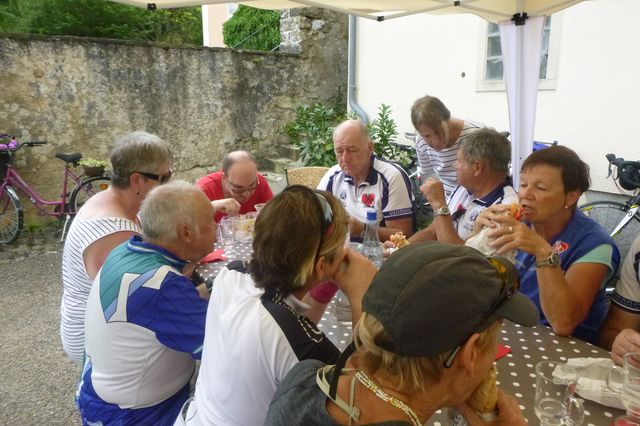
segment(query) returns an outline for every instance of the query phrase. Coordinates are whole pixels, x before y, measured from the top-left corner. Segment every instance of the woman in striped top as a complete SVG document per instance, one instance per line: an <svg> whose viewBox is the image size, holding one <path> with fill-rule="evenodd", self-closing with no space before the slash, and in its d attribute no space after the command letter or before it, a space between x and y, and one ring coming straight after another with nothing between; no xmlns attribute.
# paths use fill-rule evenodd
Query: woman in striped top
<svg viewBox="0 0 640 426"><path fill-rule="evenodd" d="M72 360L81 366L84 356L84 321L86 305L92 283L109 252L118 245L126 241L135 233L142 233L137 218L138 210L147 193L156 186L169 180L171 176L172 154L167 144L157 136L144 132L133 132L117 140L111 153L113 175L110 187L90 198L78 212L69 230L64 247L62 263L63 292L61 306L61 320L60 331L64 351Z"/></svg>
<svg viewBox="0 0 640 426"><path fill-rule="evenodd" d="M411 111L412 122L417 132L416 139L416 152L421 180L434 176L443 183L447 198L458 184L456 171L454 166L459 146L469 134L485 126L480 124L457 118L452 118L449 110L437 97L425 96L416 101L413 105Z"/></svg>

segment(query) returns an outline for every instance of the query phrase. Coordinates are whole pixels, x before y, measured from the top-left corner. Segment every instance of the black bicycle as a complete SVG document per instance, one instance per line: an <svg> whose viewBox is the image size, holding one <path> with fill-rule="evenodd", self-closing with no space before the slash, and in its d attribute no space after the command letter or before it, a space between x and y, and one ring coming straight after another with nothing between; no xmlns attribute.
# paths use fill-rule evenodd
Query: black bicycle
<svg viewBox="0 0 640 426"><path fill-rule="evenodd" d="M622 261L625 258L635 238L640 236L640 214L638 210L640 206L640 161L626 161L622 158L618 158L615 154L610 153L605 156L609 162L607 178L612 177L616 186L620 192L629 198L624 202L600 200L583 204L577 208L602 226L614 240L620 251ZM627 191L631 191L630 195Z"/></svg>

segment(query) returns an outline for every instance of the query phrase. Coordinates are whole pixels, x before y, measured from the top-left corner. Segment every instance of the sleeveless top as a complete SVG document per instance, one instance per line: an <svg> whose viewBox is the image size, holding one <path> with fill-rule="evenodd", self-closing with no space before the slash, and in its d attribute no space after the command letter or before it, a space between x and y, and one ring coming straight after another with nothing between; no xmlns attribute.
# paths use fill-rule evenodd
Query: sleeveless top
<svg viewBox="0 0 640 426"><path fill-rule="evenodd" d="M86 305L92 284L92 279L88 276L82 255L88 246L99 239L117 232L126 231L142 233L141 228L135 223L125 218L115 217L89 218L75 218L69 230L64 246L62 261L62 271L63 291L60 311L61 315L60 333L64 351L69 357L79 365L83 364L84 350L84 321Z"/></svg>
<svg viewBox="0 0 640 426"><path fill-rule="evenodd" d="M564 273L577 261L597 247L603 244L610 244L613 248L611 263L613 275L617 269L620 261L619 251L611 238L601 226L577 209L573 216L565 228L550 241L554 251L559 254L561 261L561 267ZM535 263L535 257L519 250L516 256L516 266L520 272L521 282L520 291L528 296L537 306L541 316L541 323L545 325L549 324L540 306L539 291ZM572 335L588 342L593 343L608 310L608 303L606 298L604 286L602 286L595 298L587 316L575 329Z"/></svg>

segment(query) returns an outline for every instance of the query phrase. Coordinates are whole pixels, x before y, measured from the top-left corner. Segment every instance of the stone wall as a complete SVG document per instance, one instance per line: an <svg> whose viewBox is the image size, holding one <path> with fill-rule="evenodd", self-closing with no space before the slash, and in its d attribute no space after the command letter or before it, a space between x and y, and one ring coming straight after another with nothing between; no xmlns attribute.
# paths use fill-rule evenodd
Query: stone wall
<svg viewBox="0 0 640 426"><path fill-rule="evenodd" d="M346 94L347 68L347 16L318 9L301 9L292 13L284 12L281 27L284 33L295 32L295 38L284 34L282 52L270 53L214 48L171 47L157 44L68 37L47 37L20 35L0 35L0 131L15 135L21 140L46 140L50 143L43 147L22 149L16 156L16 164L22 174L39 192L52 198L59 195L62 162L53 158L55 152L81 152L86 156L106 159L114 138L133 130L144 130L159 135L174 147L176 176L190 180L218 167L225 152L238 148L249 149L260 160L275 156L279 145L288 143L284 125L292 120L296 106L316 101L335 102Z"/></svg>

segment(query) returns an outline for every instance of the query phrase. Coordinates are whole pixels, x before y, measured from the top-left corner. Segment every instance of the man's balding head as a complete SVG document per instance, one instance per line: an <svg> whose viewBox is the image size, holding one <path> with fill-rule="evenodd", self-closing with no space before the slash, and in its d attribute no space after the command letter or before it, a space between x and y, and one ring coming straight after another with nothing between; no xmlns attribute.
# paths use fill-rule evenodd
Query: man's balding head
<svg viewBox="0 0 640 426"><path fill-rule="evenodd" d="M257 170L255 159L252 154L246 151L233 151L224 156L222 165L223 173L223 190L226 198L232 197L242 204L247 202L255 190L258 183Z"/></svg>
<svg viewBox="0 0 640 426"><path fill-rule="evenodd" d="M369 172L371 164L370 160L373 150L373 144L368 134L367 128L365 124L357 120L346 120L336 127L333 133L334 149L338 163L341 168L347 175L351 176L358 182L364 181Z"/></svg>

